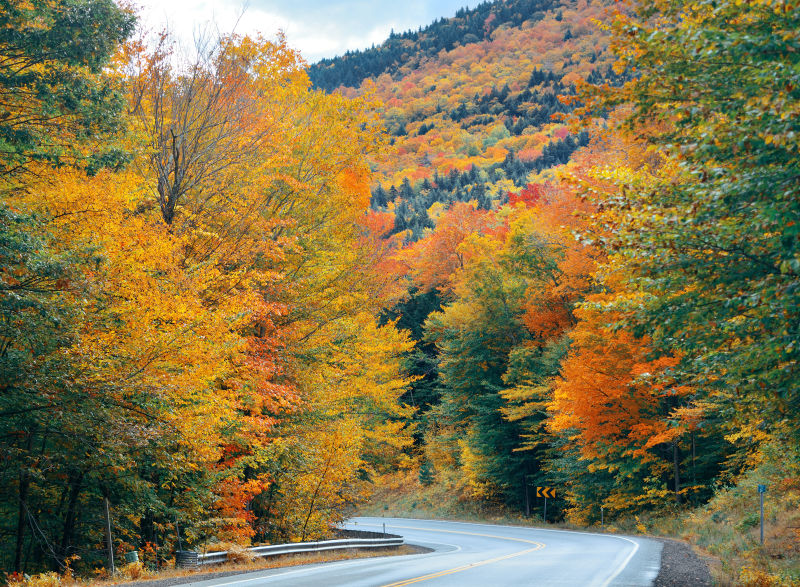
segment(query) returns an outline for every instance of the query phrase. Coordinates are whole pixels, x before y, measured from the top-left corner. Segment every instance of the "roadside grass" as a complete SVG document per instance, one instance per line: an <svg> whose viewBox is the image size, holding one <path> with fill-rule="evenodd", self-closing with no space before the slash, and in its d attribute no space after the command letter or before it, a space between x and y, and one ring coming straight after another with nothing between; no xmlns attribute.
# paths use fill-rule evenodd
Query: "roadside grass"
<svg viewBox="0 0 800 587"><path fill-rule="evenodd" d="M791 455L770 455L730 487L720 488L713 499L706 505L684 514L676 533L717 558L722 562L715 577L720 585L740 585L758 587L800 586L800 483L799 464L791 459ZM767 485L764 503L764 545L760 546L760 524L758 484Z"/></svg>

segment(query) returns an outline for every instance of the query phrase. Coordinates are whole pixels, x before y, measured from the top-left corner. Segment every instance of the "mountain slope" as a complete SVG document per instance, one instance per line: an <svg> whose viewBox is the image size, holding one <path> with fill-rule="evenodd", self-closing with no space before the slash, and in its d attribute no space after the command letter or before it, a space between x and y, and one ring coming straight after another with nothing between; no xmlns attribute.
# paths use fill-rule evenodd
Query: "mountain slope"
<svg viewBox="0 0 800 587"><path fill-rule="evenodd" d="M518 192L545 170L567 162L572 152L587 141L585 136L573 136L557 118L571 110L559 97L574 94L574 83L579 79L617 83L621 80L611 69L606 40L593 20L602 19L608 3L599 1L508 0L482 4L473 10L462 10L452 19L443 19L419 31L394 35L379 47L320 62L308 68L309 74L316 85L352 96L371 94L383 103L382 113L391 148L384 160L373 162L379 180L373 191L373 207L395 213L395 232L408 231L408 239L419 239L433 224L431 205L473 200L481 208L490 208L504 202L509 192Z"/></svg>
<svg viewBox="0 0 800 587"><path fill-rule="evenodd" d="M393 33L383 44L368 50L348 52L344 56L331 59L324 59L308 68L309 76L316 87L330 91L340 86L358 86L365 80L386 73L393 75L404 67L416 68L426 59L436 58L441 51L448 52L460 45L491 40L493 32L502 27L513 28L545 18L545 12L561 5L557 0L521 0L514 2L484 2L472 10L460 9L453 18L443 18L417 31L408 31L398 34Z"/></svg>

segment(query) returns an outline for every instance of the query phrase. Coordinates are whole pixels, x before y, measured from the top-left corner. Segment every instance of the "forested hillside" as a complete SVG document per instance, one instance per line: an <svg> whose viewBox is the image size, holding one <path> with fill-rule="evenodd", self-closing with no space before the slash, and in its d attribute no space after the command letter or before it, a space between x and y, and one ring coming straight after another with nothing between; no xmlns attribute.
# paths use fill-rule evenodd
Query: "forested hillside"
<svg viewBox="0 0 800 587"><path fill-rule="evenodd" d="M518 1L486 3L415 33L408 33L397 66L364 81L358 89L345 87L338 90L349 96L368 94L384 102L383 117L391 148L373 164L381 179L373 191L373 207L395 214L395 232L409 231L404 237L413 241L434 224L431 214L455 201L474 201L484 210L506 202L509 192L518 192L542 171L566 163L575 149L587 143L588 134L570 131L559 118L573 108L560 97L574 95L577 79L618 84L622 78L611 70L611 58L605 50L608 41L591 20L604 18L604 4ZM398 44L392 38L378 48L314 65L309 70L313 80L325 72L328 88L334 79L348 86L348 71L385 54L395 54ZM484 33L478 38L472 31L480 25Z"/></svg>
<svg viewBox="0 0 800 587"><path fill-rule="evenodd" d="M613 69L608 36L593 23L608 14L607 2L488 2L419 31L392 37L381 46L310 66L309 75L317 84L353 98L366 94L383 102L381 113L389 144L372 165L376 172L371 202L375 217L383 219L384 237L398 248L392 269L408 290L384 316L410 332L417 348L408 358L409 373L419 378L402 399L415 407L416 451L426 470L458 468L478 499L502 496L517 508L525 503L525 477L531 484L549 482L545 467L547 442L527 452L523 420L507 417L511 402L499 394L505 387L537 377L555 377L568 347L568 331L574 322L573 307L588 292L594 252L571 241L570 231L579 228L569 216L579 209L588 210L574 194L560 191L555 170L569 163L577 149L589 145L589 130L568 126L566 119L578 104L575 84L585 82L618 87L627 76ZM549 280L556 284L548 326L539 331L526 323L532 287L545 288ZM396 65L381 69L355 87L348 87L367 67L391 55ZM521 249L507 240L512 227L519 232L514 238L541 231L549 233ZM439 323L453 307L468 322ZM570 286L559 285L565 272L573 272ZM509 375L511 356L517 357L517 375ZM460 331L453 341L438 337ZM502 300L503 309L486 307ZM455 431L470 430L468 439Z"/></svg>
<svg viewBox="0 0 800 587"><path fill-rule="evenodd" d="M393 503L421 504L508 513L588 528L679 534L721 558L719 581L745 585L793 585L800 581L800 314L800 6L782 0L614 3L603 0L496 0L391 38L378 46L308 66L284 39L226 35L187 51L167 35L135 29L135 13L108 0L7 1L0 16L0 569L15 583L41 584L22 573L108 576L111 552L139 551L145 568L170 566L177 548L209 549L322 537L379 489ZM765 545L759 545L756 487L767 488ZM555 487L545 518L535 487Z"/></svg>
<svg viewBox="0 0 800 587"><path fill-rule="evenodd" d="M484 2L473 9L461 9L451 18L443 18L415 32L392 33L387 41L369 50L349 52L340 57L322 60L308 67L309 77L315 86L329 91L342 86L358 87L367 78L375 78L385 73L395 76L402 76L404 71L416 69L424 63L458 47L483 41L492 41L499 28L511 29L534 25L550 16L563 21L562 3L557 0L516 0L511 2ZM555 14L547 14L554 10Z"/></svg>
<svg viewBox="0 0 800 587"><path fill-rule="evenodd" d="M397 492L417 474L419 504L429 486L433 495L456 495L464 502L504 504L517 512L542 504L530 492L539 485L559 488L547 518L586 525L643 515L667 519L709 504L714 522L684 532L725 554L729 581L793 581L798 565L778 562L800 547L791 526L798 521L797 314L797 128L797 7L775 2L684 5L667 1L616 10L605 2L509 2L486 3L416 32L395 35L380 47L315 64L309 71L316 84L346 96L377 96L390 146L383 158L373 159L372 206L398 250L392 266L408 290L384 316L410 332L417 346L406 362L417 378L402 400L414 406L416 469L385 481ZM757 556L752 522L736 521L742 542L723 531L724 521L744 515L718 487L732 485L737 495L758 480L775 488L773 547ZM775 475L775 450L786 452L785 475ZM738 557L766 556L746 570Z"/></svg>

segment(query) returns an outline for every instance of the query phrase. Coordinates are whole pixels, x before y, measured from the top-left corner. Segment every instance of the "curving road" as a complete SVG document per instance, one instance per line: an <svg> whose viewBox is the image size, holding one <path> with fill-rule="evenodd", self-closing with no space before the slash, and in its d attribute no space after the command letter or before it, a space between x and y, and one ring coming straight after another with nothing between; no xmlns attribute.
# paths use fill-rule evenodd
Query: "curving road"
<svg viewBox="0 0 800 587"><path fill-rule="evenodd" d="M305 587L350 586L355 587L398 587L417 584L441 587L560 586L591 587L644 587L652 585L660 567L661 544L656 541L629 537L512 526L393 518L355 518L347 524L347 528L379 531L385 523L387 533L403 535L407 543L433 549L425 554L361 559L264 571L193 583L203 587L256 587L262 585Z"/></svg>

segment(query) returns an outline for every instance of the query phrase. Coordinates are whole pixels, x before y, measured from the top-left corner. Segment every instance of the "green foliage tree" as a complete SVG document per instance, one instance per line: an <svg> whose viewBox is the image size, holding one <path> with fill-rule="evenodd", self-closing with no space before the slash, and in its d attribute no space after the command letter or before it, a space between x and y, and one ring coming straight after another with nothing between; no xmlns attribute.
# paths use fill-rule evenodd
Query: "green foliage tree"
<svg viewBox="0 0 800 587"><path fill-rule="evenodd" d="M383 313L383 321L396 320L396 327L409 332L411 340L415 343L414 350L408 353L405 359L405 371L416 380L411 383L407 392L400 398L401 402L415 408L412 418L415 429L415 443L420 446L428 423L428 413L432 407L439 403L439 380L437 364L438 353L434 344L424 339L424 324L430 313L441 310L442 300L441 294L435 290L422 292L413 287L407 299L402 300Z"/></svg>
<svg viewBox="0 0 800 587"><path fill-rule="evenodd" d="M120 43L132 33L135 19L132 14L119 8L112 0L36 0L32 2L9 0L3 3L0 12L0 151L0 176L4 178L23 170L33 160L88 164L95 170L99 165L118 163L121 153L112 149L96 150L93 154L80 147L101 133L118 128L123 102L113 80L102 72Z"/></svg>
<svg viewBox="0 0 800 587"><path fill-rule="evenodd" d="M800 9L785 2L704 1L690 4L670 0L640 3L631 15L619 14L613 25L613 49L620 58L616 71L635 67L636 77L618 89L606 88L588 97L590 106L633 105L624 127L643 135L666 160L656 181L620 184L619 196L602 203L607 206L603 221L610 230L604 244L632 269L631 289L647 292L640 311L628 313L627 325L638 334L648 333L659 350L677 353L683 358L676 370L682 380L700 390L700 398L728 424L729 438L747 447L769 435L800 442L799 383L800 339L800 155L797 138L800 126Z"/></svg>
<svg viewBox="0 0 800 587"><path fill-rule="evenodd" d="M486 498L499 498L522 509L525 503L524 484L526 476L534 475L534 481L544 481L542 461L547 441L540 422L544 419L543 403L548 392L542 390L538 405L526 394L526 408L520 409L518 396L521 386L529 390L554 375L565 348L558 336L550 343L525 321L531 302L531 293L545 284L558 281L561 271L558 263L563 254L562 247L536 232L530 214L518 210L520 216L510 222L509 232L498 237L471 235L462 247L468 260L457 278L454 301L444 306L442 311L431 314L425 324L428 339L435 342L439 352L439 372L441 383L441 403L432 412L458 432L462 466L475 495Z"/></svg>
<svg viewBox="0 0 800 587"><path fill-rule="evenodd" d="M111 454L125 442L124 435L104 434L96 426L115 406L75 383L75 366L65 350L76 341L81 292L86 293L81 273L94 264L89 249L62 251L50 232L47 215L26 213L14 204L19 193L29 188L23 175L38 161L85 166L90 171L121 160L120 152L93 144L103 134L119 127L122 102L114 81L103 72L120 43L132 32L134 17L109 0L12 2L4 2L0 14L0 241L0 435L2 439L0 483L4 496L0 531L11 547L2 550L5 568L21 571L24 557L30 558L31 551L22 552L31 531L38 531L36 557L57 569L63 568L64 559L74 552L80 489L92 483L85 462L101 453ZM62 502L54 516L42 519L41 490L47 477L65 487Z"/></svg>
<svg viewBox="0 0 800 587"><path fill-rule="evenodd" d="M424 486L432 485L435 480L435 470L431 461L427 459L423 459L420 464L418 479L420 484Z"/></svg>

